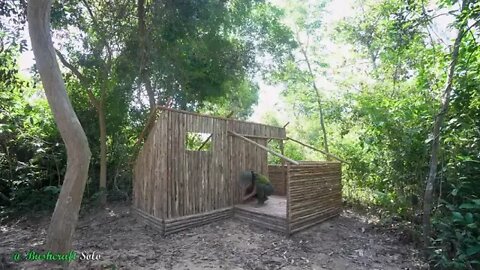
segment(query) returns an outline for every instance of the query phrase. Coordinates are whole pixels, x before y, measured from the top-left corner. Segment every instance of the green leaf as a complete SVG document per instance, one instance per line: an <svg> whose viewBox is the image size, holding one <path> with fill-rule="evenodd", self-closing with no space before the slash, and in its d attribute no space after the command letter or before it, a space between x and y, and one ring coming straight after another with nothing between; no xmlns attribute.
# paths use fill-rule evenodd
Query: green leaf
<svg viewBox="0 0 480 270"><path fill-rule="evenodd" d="M476 223L471 223L466 226L471 229L476 229L478 227Z"/></svg>
<svg viewBox="0 0 480 270"><path fill-rule="evenodd" d="M475 254L480 253L480 245L475 245L477 246L472 246L468 248L467 248L466 252L467 256L471 256Z"/></svg>
<svg viewBox="0 0 480 270"><path fill-rule="evenodd" d="M468 224L474 223L473 222L473 214L469 212L465 214L465 220L467 223Z"/></svg>
<svg viewBox="0 0 480 270"><path fill-rule="evenodd" d="M463 209L480 209L480 205L473 204L469 203L465 203L459 206L461 207L458 208Z"/></svg>
<svg viewBox="0 0 480 270"><path fill-rule="evenodd" d="M53 193L51 194L56 194L60 192L60 189L58 187L54 186L46 186L43 190L43 191Z"/></svg>
<svg viewBox="0 0 480 270"><path fill-rule="evenodd" d="M463 221L463 215L459 212L452 212L452 216L454 221Z"/></svg>

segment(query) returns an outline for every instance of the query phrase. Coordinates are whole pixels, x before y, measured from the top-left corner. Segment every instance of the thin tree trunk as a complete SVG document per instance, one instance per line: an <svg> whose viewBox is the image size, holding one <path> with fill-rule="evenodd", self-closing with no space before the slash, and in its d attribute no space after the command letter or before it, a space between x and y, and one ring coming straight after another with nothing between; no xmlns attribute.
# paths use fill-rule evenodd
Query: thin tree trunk
<svg viewBox="0 0 480 270"><path fill-rule="evenodd" d="M101 193L100 200L100 205L105 207L106 201L106 193L107 171L107 159L106 161L107 145L106 139L107 133L106 127L105 104L105 99L107 83L108 78L105 78L101 91L100 98L96 97L89 87L87 80L81 72L77 68L67 61L63 55L57 50L56 53L63 65L70 69L72 73L76 76L85 90L87 94L89 100L92 107L96 110L99 122L99 126L100 136L99 140L100 148L100 164L99 187ZM105 74L108 74L110 69L109 68L105 70Z"/></svg>
<svg viewBox="0 0 480 270"><path fill-rule="evenodd" d="M324 120L323 112L323 108L319 91L316 85L315 79L310 63L309 59L305 50L302 48L301 50L306 61L309 72L312 77L312 86L314 90L316 95L319 113L320 121L320 125L322 130L323 136L324 148L325 152L329 153L328 145L327 136ZM327 159L331 159L328 157L327 155Z"/></svg>
<svg viewBox="0 0 480 270"><path fill-rule="evenodd" d="M155 104L156 104L154 91L152 88L152 84L150 80L149 68L147 62L147 44L146 39L147 39L146 35L145 10L145 0L138 0L137 3L138 28L139 44L138 49L139 47L140 67L140 79L141 83L143 83L147 93L149 100L150 112L153 113L155 109Z"/></svg>
<svg viewBox="0 0 480 270"><path fill-rule="evenodd" d="M147 70L145 70L143 76L143 80L149 99L150 113L154 113L155 109L156 102L154 90L153 91L152 85L150 80L150 76Z"/></svg>
<svg viewBox="0 0 480 270"><path fill-rule="evenodd" d="M433 194L437 171L438 159L438 155L440 147L440 130L443 124L445 116L448 111L449 105L453 82L454 72L457 63L460 46L464 31L463 27L460 27L454 43L451 55L451 61L447 77L447 82L442 96L440 112L436 115L432 134L433 138L431 153L429 172L424 195L423 216L423 240L425 248L429 247L430 243L431 225L430 221L432 206ZM462 11L465 6L466 0L462 4Z"/></svg>
<svg viewBox="0 0 480 270"><path fill-rule="evenodd" d="M107 134L106 125L106 120L103 101L101 103L98 112L99 121L100 139L100 174L99 185L101 194L100 199L100 205L104 207L106 203L107 181L107 143L106 138Z"/></svg>
<svg viewBox="0 0 480 270"><path fill-rule="evenodd" d="M52 0L29 0L27 9L29 32L34 54L46 96L67 151L67 168L64 180L48 230L47 243L47 249L56 252L66 252L71 249L72 240L76 225L87 178L91 154L86 136L69 100L57 61L50 33L50 13Z"/></svg>

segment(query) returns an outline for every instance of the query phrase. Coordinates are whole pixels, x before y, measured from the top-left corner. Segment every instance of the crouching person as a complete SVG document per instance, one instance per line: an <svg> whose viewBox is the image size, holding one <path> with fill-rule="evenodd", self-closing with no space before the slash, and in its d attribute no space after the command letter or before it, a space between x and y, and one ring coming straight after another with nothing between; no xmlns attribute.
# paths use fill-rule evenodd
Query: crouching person
<svg viewBox="0 0 480 270"><path fill-rule="evenodd" d="M255 196L256 197L258 206L264 205L265 201L268 200L268 196L273 195L274 189L268 178L262 174L256 173L253 171L246 171L241 173L241 181L244 186L246 186L246 193L249 193L242 199L245 201Z"/></svg>

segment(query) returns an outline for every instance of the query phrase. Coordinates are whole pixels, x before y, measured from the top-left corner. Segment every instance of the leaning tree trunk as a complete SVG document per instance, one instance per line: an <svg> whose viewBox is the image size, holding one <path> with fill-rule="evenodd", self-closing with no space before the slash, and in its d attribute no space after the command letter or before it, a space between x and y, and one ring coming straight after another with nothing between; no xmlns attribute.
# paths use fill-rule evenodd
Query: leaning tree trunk
<svg viewBox="0 0 480 270"><path fill-rule="evenodd" d="M27 7L29 32L36 63L48 101L58 128L67 150L67 167L64 182L49 226L47 240L47 248L52 251L59 252L65 252L71 249L72 239L77 221L83 194L87 178L91 154L86 136L67 95L63 79L55 57L55 52L51 38L50 29L50 12L52 0L30 0Z"/></svg>
<svg viewBox="0 0 480 270"><path fill-rule="evenodd" d="M423 228L423 238L424 246L427 250L430 244L431 225L430 220L432 206L434 186L437 172L438 159L438 155L440 147L440 130L443 124L445 116L448 111L453 82L454 72L457 63L461 41L464 33L464 28L459 28L453 47L451 55L451 61L447 77L447 82L442 96L441 107L435 118L432 137L433 135L429 172L424 195ZM465 0L462 9L462 11L465 5Z"/></svg>
<svg viewBox="0 0 480 270"><path fill-rule="evenodd" d="M323 112L323 108L319 91L316 84L314 74L312 69L310 63L306 50L302 48L302 53L307 64L308 69L310 74L312 78L312 86L314 90L316 95L319 113L320 123L323 135L324 149L326 153L329 153L327 137L327 133L326 131ZM331 159L330 158L327 154L327 160Z"/></svg>

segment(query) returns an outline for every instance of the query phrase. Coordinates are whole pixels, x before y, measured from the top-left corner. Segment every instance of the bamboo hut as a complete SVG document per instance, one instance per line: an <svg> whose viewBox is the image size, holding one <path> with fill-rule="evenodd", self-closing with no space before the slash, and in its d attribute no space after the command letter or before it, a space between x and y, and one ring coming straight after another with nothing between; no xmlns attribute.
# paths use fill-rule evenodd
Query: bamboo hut
<svg viewBox="0 0 480 270"><path fill-rule="evenodd" d="M285 128L225 118L204 115L162 107L158 107L149 129L145 134L146 139L134 164L133 199L133 210L142 221L158 229L164 235L170 234L219 220L233 217L287 234L292 234L339 214L341 210L341 162L301 162L293 160L268 148L268 140L279 140L282 150L284 141L287 140ZM240 172L245 170L252 170L269 176L276 192L263 207L257 208L250 204L242 204L244 192L237 183ZM189 134L203 134L201 146L193 149L189 142ZM268 165L267 158L268 153L278 156L283 160L283 165Z"/></svg>

